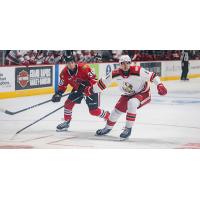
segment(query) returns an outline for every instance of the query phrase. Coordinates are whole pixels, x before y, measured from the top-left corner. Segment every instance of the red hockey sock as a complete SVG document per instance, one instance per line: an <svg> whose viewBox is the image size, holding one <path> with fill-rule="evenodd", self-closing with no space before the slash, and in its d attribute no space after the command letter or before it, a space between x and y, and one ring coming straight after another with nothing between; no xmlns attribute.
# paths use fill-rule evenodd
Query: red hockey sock
<svg viewBox="0 0 200 200"><path fill-rule="evenodd" d="M112 129L113 127L116 123L117 122L110 121L108 118L106 126L108 129Z"/></svg>
<svg viewBox="0 0 200 200"><path fill-rule="evenodd" d="M101 117L99 118L104 118L106 120L109 118L110 114L108 111L105 111L99 108L95 109L93 109L89 110L90 114L94 116Z"/></svg>
<svg viewBox="0 0 200 200"><path fill-rule="evenodd" d="M67 121L71 120L72 116L72 110L75 104L74 102L68 99L65 101L64 110L64 117L65 121Z"/></svg>

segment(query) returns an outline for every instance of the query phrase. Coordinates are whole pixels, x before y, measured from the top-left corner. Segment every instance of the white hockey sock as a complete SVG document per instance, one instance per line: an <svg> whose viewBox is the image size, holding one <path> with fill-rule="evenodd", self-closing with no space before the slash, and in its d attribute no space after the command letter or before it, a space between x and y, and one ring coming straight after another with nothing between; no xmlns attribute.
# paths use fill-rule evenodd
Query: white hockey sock
<svg viewBox="0 0 200 200"><path fill-rule="evenodd" d="M138 99L134 98L132 100L131 98L128 102L128 107L126 117L126 127L129 128L130 128L134 125L136 117L137 109L137 108L140 104L140 101Z"/></svg>
<svg viewBox="0 0 200 200"><path fill-rule="evenodd" d="M115 108L111 113L109 119L107 121L106 128L111 129L112 129L115 124L121 115L122 114L124 113Z"/></svg>

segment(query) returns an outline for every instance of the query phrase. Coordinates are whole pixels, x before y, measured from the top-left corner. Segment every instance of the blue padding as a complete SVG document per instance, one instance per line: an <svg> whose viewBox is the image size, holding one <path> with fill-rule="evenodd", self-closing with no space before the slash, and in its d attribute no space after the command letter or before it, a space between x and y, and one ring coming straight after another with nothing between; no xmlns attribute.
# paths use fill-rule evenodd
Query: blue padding
<svg viewBox="0 0 200 200"><path fill-rule="evenodd" d="M54 89L56 93L58 91L58 87L59 75L59 64L56 64L55 67L55 80Z"/></svg>

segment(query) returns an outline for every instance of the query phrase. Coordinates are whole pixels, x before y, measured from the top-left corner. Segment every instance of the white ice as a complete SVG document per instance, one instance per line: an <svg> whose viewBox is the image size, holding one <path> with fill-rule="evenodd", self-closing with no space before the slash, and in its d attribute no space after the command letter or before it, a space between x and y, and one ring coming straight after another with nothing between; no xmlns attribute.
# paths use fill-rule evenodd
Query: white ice
<svg viewBox="0 0 200 200"><path fill-rule="evenodd" d="M168 90L168 96L160 96L157 94L156 87L152 85L152 102L138 110L136 122L130 139L126 141L96 140L94 136L97 129L104 127L105 123L102 119L91 116L88 111L87 106L84 99L80 105L76 105L73 111L73 118L68 132L60 134L55 131L56 126L63 120L63 109L21 132L15 138L11 139L15 134L19 130L45 115L57 108L63 105L64 99L59 103L49 103L33 109L12 116L4 113L0 112L0 148L52 148L50 149L66 148L128 148L200 148L200 79L192 79L188 82L174 81L164 82ZM52 95L45 95L6 99L0 100L0 107L11 111L15 111L33 105L51 98ZM110 88L101 95L101 107L107 110L111 111L120 95L117 88ZM118 137L122 130L125 124L125 115L123 115L109 135Z"/></svg>

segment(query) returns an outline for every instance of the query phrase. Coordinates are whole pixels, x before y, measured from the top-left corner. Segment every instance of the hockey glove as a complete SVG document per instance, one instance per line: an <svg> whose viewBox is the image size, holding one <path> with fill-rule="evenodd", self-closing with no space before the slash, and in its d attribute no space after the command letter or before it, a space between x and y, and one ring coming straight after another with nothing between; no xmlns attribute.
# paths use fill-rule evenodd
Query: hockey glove
<svg viewBox="0 0 200 200"><path fill-rule="evenodd" d="M161 95L166 95L167 94L167 90L163 84L161 83L157 85L158 94Z"/></svg>
<svg viewBox="0 0 200 200"><path fill-rule="evenodd" d="M55 93L52 97L52 102L60 102L63 92L59 92Z"/></svg>

